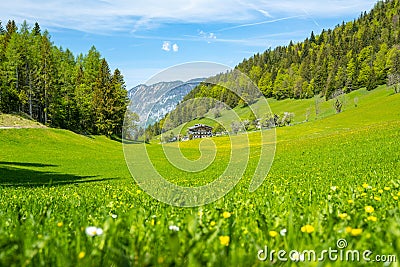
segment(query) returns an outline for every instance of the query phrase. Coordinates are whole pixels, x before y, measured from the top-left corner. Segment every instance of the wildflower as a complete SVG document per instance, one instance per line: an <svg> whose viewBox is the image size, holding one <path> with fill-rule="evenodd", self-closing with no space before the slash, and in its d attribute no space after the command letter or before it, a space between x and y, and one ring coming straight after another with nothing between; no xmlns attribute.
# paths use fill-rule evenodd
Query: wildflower
<svg viewBox="0 0 400 267"><path fill-rule="evenodd" d="M338 190L337 189L337 186L331 186L331 190L334 191Z"/></svg>
<svg viewBox="0 0 400 267"><path fill-rule="evenodd" d="M177 232L178 230L179 232L179 227L174 225L170 225L172 226L169 226L169 230Z"/></svg>
<svg viewBox="0 0 400 267"><path fill-rule="evenodd" d="M400 198L400 192L398 192L397 196L399 196Z"/></svg>
<svg viewBox="0 0 400 267"><path fill-rule="evenodd" d="M291 260L295 262L302 261L306 260L305 259L305 255L303 253L295 252L297 253L293 253L291 256Z"/></svg>
<svg viewBox="0 0 400 267"><path fill-rule="evenodd" d="M119 216L115 214L111 214L111 216L114 220L115 219Z"/></svg>
<svg viewBox="0 0 400 267"><path fill-rule="evenodd" d="M269 235L274 238L274 237L278 236L278 232L274 231L269 231Z"/></svg>
<svg viewBox="0 0 400 267"><path fill-rule="evenodd" d="M350 233L351 233L352 236L358 236L362 234L363 230L364 229L359 228L356 228L352 229Z"/></svg>
<svg viewBox="0 0 400 267"><path fill-rule="evenodd" d="M94 226L90 226L88 227L87 227L85 231L87 235L92 236L99 236L103 234L103 230L100 228L98 228Z"/></svg>
<svg viewBox="0 0 400 267"><path fill-rule="evenodd" d="M400 198L397 196L393 196L394 201L395 200L398 200Z"/></svg>
<svg viewBox="0 0 400 267"><path fill-rule="evenodd" d="M384 192L382 191L384 190L380 189L379 188L378 193L382 194Z"/></svg>
<svg viewBox="0 0 400 267"><path fill-rule="evenodd" d="M367 194L366 193L362 193L361 196L362 197L366 196Z"/></svg>
<svg viewBox="0 0 400 267"><path fill-rule="evenodd" d="M369 188L369 185L366 183L365 183L361 186L365 189Z"/></svg>
<svg viewBox="0 0 400 267"><path fill-rule="evenodd" d="M354 200L350 199L348 200L348 204L353 204L354 202Z"/></svg>
<svg viewBox="0 0 400 267"><path fill-rule="evenodd" d="M376 196L373 198L377 201L381 201L381 197Z"/></svg>
<svg viewBox="0 0 400 267"><path fill-rule="evenodd" d="M62 227L63 226L63 222L58 222L57 225L58 227Z"/></svg>
<svg viewBox="0 0 400 267"><path fill-rule="evenodd" d="M352 227L348 226L345 228L345 232L347 233L351 233L353 229Z"/></svg>
<svg viewBox="0 0 400 267"><path fill-rule="evenodd" d="M203 216L203 211L201 210L198 211L198 216L201 216L199 217Z"/></svg>
<svg viewBox="0 0 400 267"><path fill-rule="evenodd" d="M342 213L338 215L340 219L344 219L347 218L348 214L346 213Z"/></svg>
<svg viewBox="0 0 400 267"><path fill-rule="evenodd" d="M389 191L390 191L391 188L389 187L384 187L384 190Z"/></svg>
<svg viewBox="0 0 400 267"><path fill-rule="evenodd" d="M210 223L210 227L211 225L212 227L216 225L216 222L215 221L211 221Z"/></svg>
<svg viewBox="0 0 400 267"><path fill-rule="evenodd" d="M374 208L371 206L365 206L365 210L367 213L371 213L374 212Z"/></svg>
<svg viewBox="0 0 400 267"><path fill-rule="evenodd" d="M82 251L78 254L78 258L81 259L85 257L85 252Z"/></svg>
<svg viewBox="0 0 400 267"><path fill-rule="evenodd" d="M376 222L377 221L377 217L373 216L368 216L367 219L369 221Z"/></svg>
<svg viewBox="0 0 400 267"><path fill-rule="evenodd" d="M315 228L311 225L306 225L301 227L301 231L305 233L309 233L309 234L313 232Z"/></svg>
<svg viewBox="0 0 400 267"><path fill-rule="evenodd" d="M219 238L221 245L228 246L230 242L230 237L228 236L220 236Z"/></svg>
<svg viewBox="0 0 400 267"><path fill-rule="evenodd" d="M230 217L231 217L231 213L229 212L225 212L227 211L223 212L223 217L226 219Z"/></svg>
<svg viewBox="0 0 400 267"><path fill-rule="evenodd" d="M280 233L281 236L285 236L287 232L287 229L285 228L281 230Z"/></svg>

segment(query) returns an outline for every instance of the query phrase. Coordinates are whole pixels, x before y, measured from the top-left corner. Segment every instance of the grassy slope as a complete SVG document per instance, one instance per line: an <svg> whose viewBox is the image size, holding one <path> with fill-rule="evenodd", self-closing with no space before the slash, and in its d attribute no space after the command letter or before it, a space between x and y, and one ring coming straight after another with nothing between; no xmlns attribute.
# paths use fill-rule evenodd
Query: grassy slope
<svg viewBox="0 0 400 267"><path fill-rule="evenodd" d="M400 94L393 95L384 88L370 92L362 91L351 93L359 96L359 108L347 106L344 113L290 127L277 128L278 141L276 157L270 173L261 188L253 193L247 192L249 176L247 174L234 190L219 201L201 208L185 209L172 207L159 203L140 191L132 180L126 167L120 143L101 137L84 137L64 130L46 129L0 129L0 248L0 265L49 265L66 266L123 265L128 262L144 265L160 263L186 265L188 260L199 265L211 264L215 266L252 265L257 263L256 252L266 244L271 248L298 249L326 249L327 244L335 248L336 239L346 237L350 249L370 249L377 253L394 254L400 248L399 203L394 198L399 191L400 111ZM313 100L288 100L271 104L272 109L301 113ZM105 235L93 238L87 236L83 231L88 224L104 228ZM377 223L368 222L364 209L365 204L374 206ZM198 141L184 143L185 154L199 155L197 147ZM363 235L355 237L343 233L345 226L363 228ZM269 230L289 229L286 237L270 238ZM300 226L312 224L316 230L311 236L300 232ZM227 235L231 238L229 247L221 246L218 236ZM167 229L172 223L182 229L176 235ZM344 212L350 214L346 220L340 220L337 215ZM368 182L375 190L365 190L360 186ZM228 220L222 217L224 210L234 214ZM157 151L159 146L149 145L150 151ZM225 138L215 138L217 144L225 142ZM391 191L377 193L387 185ZM327 116L331 107L330 103L325 103ZM188 177L177 177L177 182L184 181ZM330 186L337 186L339 191L333 192ZM118 219L112 219L110 214L118 214ZM83 252L85 256L81 259L77 256ZM355 204L347 203L350 198ZM381 201L373 200L379 196Z"/></svg>
<svg viewBox="0 0 400 267"><path fill-rule="evenodd" d="M361 113L368 112L368 116L361 115L361 125L367 121L371 121L376 122L382 120L386 120L386 116L391 116L392 114L378 112L374 112L375 107L374 104L376 102L380 105L384 98L393 94L393 89L389 89L385 86L381 86L376 89L368 92L366 89L361 89L342 96L340 98L343 103L343 111L352 111L356 113ZM272 112L279 115L285 112L290 112L295 114L292 124L298 124L303 123L306 119L306 114L309 113L309 120L310 122L335 115L335 112L333 106L334 100L325 101L323 98L317 98L320 102L318 116L316 113L316 98L301 100L289 99L278 101L275 99L268 99L269 107ZM186 129L194 124L201 123L215 126L215 122L211 119L213 116L209 114L209 118L205 118L192 121L188 123L183 127L181 126L171 131L178 133L182 128L184 133L186 133ZM229 125L233 121L237 121L236 116L231 112L225 110L221 112L221 117L219 118L225 125ZM249 117L250 111L249 107L242 108L238 107L233 110L240 118L245 119ZM268 108L260 105L259 101L250 107L261 114L266 114L270 112ZM376 118L376 116L381 116L384 115L384 118ZM357 101L357 108L355 105L355 98ZM371 114L374 118L369 118ZM380 109L378 105L378 111ZM386 109L390 111L392 109Z"/></svg>
<svg viewBox="0 0 400 267"><path fill-rule="evenodd" d="M3 128L45 128L45 126L37 122L23 117L18 115L2 114L0 114L0 127Z"/></svg>

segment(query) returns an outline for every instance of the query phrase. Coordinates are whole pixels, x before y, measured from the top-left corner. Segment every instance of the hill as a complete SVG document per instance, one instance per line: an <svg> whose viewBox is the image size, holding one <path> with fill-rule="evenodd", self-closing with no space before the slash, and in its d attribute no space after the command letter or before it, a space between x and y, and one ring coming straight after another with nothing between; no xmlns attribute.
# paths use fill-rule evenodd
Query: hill
<svg viewBox="0 0 400 267"><path fill-rule="evenodd" d="M16 115L6 114L0 114L0 128L4 128L2 129L9 128L46 128L46 126L28 118L27 116Z"/></svg>
<svg viewBox="0 0 400 267"><path fill-rule="evenodd" d="M343 104L341 115L337 114L334 106L335 100L331 99L327 101L323 98L317 97L310 99L292 99L278 100L270 98L268 102L272 113L282 116L283 113L288 112L294 114L290 125L297 125L297 129L311 127L318 125L321 129L334 128L345 123L341 120L346 120L344 128L350 128L393 120L398 118L400 113L395 109L400 100L400 94L395 94L392 88L385 86L380 86L374 90L370 91L364 88L339 97ZM243 121L251 117L251 110L257 110L260 114L265 114L264 119L271 112L268 110L263 110L264 106L257 102L248 107L237 107L232 110L221 110L218 120L229 126L233 121L237 121L236 115ZM197 119L181 125L165 133L168 137L172 131L175 135L180 133L185 135L188 127L198 124L206 124L216 128L217 125L213 112L205 114L205 118ZM285 133L292 131L284 129ZM327 122L330 126L323 126ZM232 128L228 128L227 131L232 131ZM283 127L287 129L292 127ZM313 129L317 132L320 130Z"/></svg>

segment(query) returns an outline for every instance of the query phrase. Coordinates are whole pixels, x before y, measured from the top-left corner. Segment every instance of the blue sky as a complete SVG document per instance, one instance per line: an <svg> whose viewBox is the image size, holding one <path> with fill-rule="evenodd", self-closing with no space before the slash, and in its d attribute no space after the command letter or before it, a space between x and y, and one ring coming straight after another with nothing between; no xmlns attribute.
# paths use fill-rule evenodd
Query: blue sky
<svg viewBox="0 0 400 267"><path fill-rule="evenodd" d="M128 88L144 82L160 71L173 65L196 61L210 61L233 67L243 60L258 52L262 52L271 47L288 44L290 40L302 42L311 32L320 33L322 29L332 28L343 21L348 21L358 17L361 12L370 10L376 2L371 0L339 0L321 1L317 0L297 1L282 0L278 1L264 0L184 0L162 1L149 0L145 1L129 0L80 0L57 1L49 0L39 1L16 0L12 1L0 1L0 18L5 25L8 19L13 19L19 24L26 20L31 24L37 21L43 29L48 29L55 44L71 50L76 54L86 53L93 44L108 61L112 69L118 68L122 71Z"/></svg>

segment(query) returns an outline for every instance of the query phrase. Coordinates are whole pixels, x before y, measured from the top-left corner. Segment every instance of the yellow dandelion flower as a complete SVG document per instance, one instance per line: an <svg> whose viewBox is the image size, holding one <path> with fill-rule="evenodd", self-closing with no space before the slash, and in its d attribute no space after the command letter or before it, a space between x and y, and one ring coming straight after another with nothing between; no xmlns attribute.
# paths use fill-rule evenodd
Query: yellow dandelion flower
<svg viewBox="0 0 400 267"><path fill-rule="evenodd" d="M155 222L153 218L150 223L153 227L155 224Z"/></svg>
<svg viewBox="0 0 400 267"><path fill-rule="evenodd" d="M225 212L227 211L223 212L223 217L226 219L230 217L231 217L231 213L229 212Z"/></svg>
<svg viewBox="0 0 400 267"><path fill-rule="evenodd" d="M366 183L365 183L361 186L365 189L366 189L370 186Z"/></svg>
<svg viewBox="0 0 400 267"><path fill-rule="evenodd" d="M348 233L352 233L350 232L354 229L352 227L348 226L345 228L345 232Z"/></svg>
<svg viewBox="0 0 400 267"><path fill-rule="evenodd" d="M384 192L381 188L380 190L379 188L378 193L382 194Z"/></svg>
<svg viewBox="0 0 400 267"><path fill-rule="evenodd" d="M62 227L63 226L63 222L58 222L57 225L58 227Z"/></svg>
<svg viewBox="0 0 400 267"><path fill-rule="evenodd" d="M365 206L365 210L367 213L371 213L374 212L374 208L371 206Z"/></svg>
<svg viewBox="0 0 400 267"><path fill-rule="evenodd" d="M364 229L358 228L353 229L351 231L351 235L354 236L358 236L362 234L363 230Z"/></svg>
<svg viewBox="0 0 400 267"><path fill-rule="evenodd" d="M367 219L369 221L376 222L377 221L377 217L373 216L368 216Z"/></svg>
<svg viewBox="0 0 400 267"><path fill-rule="evenodd" d="M395 200L398 200L400 198L397 196L393 196L394 201Z"/></svg>
<svg viewBox="0 0 400 267"><path fill-rule="evenodd" d="M350 199L348 200L348 204L353 204L354 202L354 200Z"/></svg>
<svg viewBox="0 0 400 267"><path fill-rule="evenodd" d="M367 194L366 193L362 193L361 196L362 197L366 196Z"/></svg>
<svg viewBox="0 0 400 267"><path fill-rule="evenodd" d="M274 237L278 236L278 232L274 231L269 231L269 235L274 238Z"/></svg>
<svg viewBox="0 0 400 267"><path fill-rule="evenodd" d="M348 217L348 214L346 213L342 213L338 215L340 219L344 219Z"/></svg>
<svg viewBox="0 0 400 267"><path fill-rule="evenodd" d="M400 198L400 192L398 192L397 196L399 196Z"/></svg>
<svg viewBox="0 0 400 267"><path fill-rule="evenodd" d="M221 236L219 237L220 243L220 244L225 246L229 246L230 241L230 237L228 236Z"/></svg>
<svg viewBox="0 0 400 267"><path fill-rule="evenodd" d="M377 201L381 201L381 197L376 196L373 198Z"/></svg>
<svg viewBox="0 0 400 267"><path fill-rule="evenodd" d="M199 210L201 211L198 211L198 216L203 216L203 211Z"/></svg>
<svg viewBox="0 0 400 267"><path fill-rule="evenodd" d="M306 225L301 227L301 231L305 233L309 233L309 234L313 232L314 232L315 228L311 225Z"/></svg>
<svg viewBox="0 0 400 267"><path fill-rule="evenodd" d="M210 223L210 227L211 225L212 227L216 225L216 222L215 221L211 221Z"/></svg>
<svg viewBox="0 0 400 267"><path fill-rule="evenodd" d="M85 252L82 251L78 254L78 258L81 259L85 257Z"/></svg>
<svg viewBox="0 0 400 267"><path fill-rule="evenodd" d="M390 191L391 188L389 187L384 187L384 190L389 191Z"/></svg>

